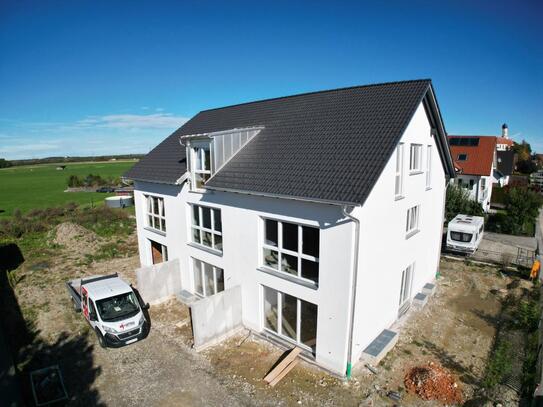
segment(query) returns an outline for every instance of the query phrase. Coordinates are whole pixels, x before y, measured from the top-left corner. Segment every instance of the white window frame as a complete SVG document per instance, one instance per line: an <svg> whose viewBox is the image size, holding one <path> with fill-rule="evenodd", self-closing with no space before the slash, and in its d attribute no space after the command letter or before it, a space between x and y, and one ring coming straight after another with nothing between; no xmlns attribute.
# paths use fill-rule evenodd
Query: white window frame
<svg viewBox="0 0 543 407"><path fill-rule="evenodd" d="M412 263L406 268L402 272L401 281L399 302L399 306L400 314L406 311L409 306L411 299L411 295L413 278L415 267L415 263Z"/></svg>
<svg viewBox="0 0 543 407"><path fill-rule="evenodd" d="M168 257L168 250L167 246L161 243L151 239L147 239L149 243L150 263L150 264L154 264L153 259L153 254L152 243L154 242L159 245L161 246L162 262L166 262L169 260ZM159 264L161 263L156 263Z"/></svg>
<svg viewBox="0 0 543 407"><path fill-rule="evenodd" d="M399 198L403 197L403 191L404 169L404 143L399 143L396 149L396 157L395 180L395 198Z"/></svg>
<svg viewBox="0 0 543 407"><path fill-rule="evenodd" d="M274 288L262 285L262 301L261 305L262 319L262 329L267 332L279 336L283 339L311 352L313 352L312 348L301 341L301 303L304 301L317 307L317 333L318 331L318 304L303 300L293 295L285 293ZM283 302L283 295L288 295L296 299L296 339L291 338L290 336L283 334L282 320ZM267 327L265 321L266 316L265 309L266 296L265 293L266 289L270 289L276 292L277 298L277 332ZM315 347L316 349L316 342Z"/></svg>
<svg viewBox="0 0 543 407"><path fill-rule="evenodd" d="M191 256L191 261L190 266L192 270L193 284L193 292L200 297L205 298L216 294L225 290L225 279L224 270L211 264L198 259ZM212 266L213 272L213 293L207 293L205 281L205 269L204 265ZM196 286L196 280L195 275L197 270L194 264L196 262L200 262L200 276L202 283L202 292L198 292ZM223 289L219 291L218 286L217 270L222 271L223 285Z"/></svg>
<svg viewBox="0 0 543 407"><path fill-rule="evenodd" d="M430 189L431 188L432 168L432 146L428 144L427 148L426 161L426 189Z"/></svg>
<svg viewBox="0 0 543 407"><path fill-rule="evenodd" d="M410 160L409 165L410 173L413 174L422 172L422 157L423 153L422 144L411 143L410 148Z"/></svg>
<svg viewBox="0 0 543 407"><path fill-rule="evenodd" d="M207 249L221 253L223 252L224 243L222 229L222 216L221 209L219 208L190 203L190 240L193 244L201 247ZM203 225L203 208L211 209L210 210L211 228L205 228ZM203 244L203 232L211 233L212 245L211 247ZM215 229L215 211L218 211L221 215L221 231ZM198 208L199 225L194 225L193 212L195 207ZM199 230L200 242L194 241L194 230ZM221 249L216 248L216 236L221 236Z"/></svg>
<svg viewBox="0 0 543 407"><path fill-rule="evenodd" d="M261 256L261 267L267 270L269 270L291 278L299 279L309 284L318 285L320 274L320 265L319 258L302 253L303 247L303 227L307 227L317 229L319 234L319 255L320 257L320 228L316 226L304 225L293 222L280 220L272 218L262 217L262 241L260 254ZM296 252L283 248L283 223L287 223L298 227L298 251ZM277 222L278 226L278 245L276 246L266 244L266 220ZM317 263L317 282L302 276L302 261L303 259ZM292 274L281 270L282 258L283 253L297 258L297 275ZM277 259L278 268L276 269L265 264L264 255L264 249L272 250L278 252L278 261Z"/></svg>
<svg viewBox="0 0 543 407"><path fill-rule="evenodd" d="M146 226L151 229L166 233L167 227L166 228L165 206L165 202L163 197L152 195L144 195L146 200ZM157 199L158 205L158 213L154 212L155 208L155 204L154 199Z"/></svg>
<svg viewBox="0 0 543 407"><path fill-rule="evenodd" d="M205 189L197 186L197 179L198 175L205 179L204 184L213 175L213 156L212 139L205 139L203 140L195 140L190 142L189 150L190 152L190 158L191 190L203 192ZM201 148L204 146L209 146L209 163L206 163L205 156L205 150ZM203 168L195 168L199 158L199 163L203 163Z"/></svg>
<svg viewBox="0 0 543 407"><path fill-rule="evenodd" d="M418 232L420 225L420 204L412 207L407 210L406 219L406 236L409 237Z"/></svg>

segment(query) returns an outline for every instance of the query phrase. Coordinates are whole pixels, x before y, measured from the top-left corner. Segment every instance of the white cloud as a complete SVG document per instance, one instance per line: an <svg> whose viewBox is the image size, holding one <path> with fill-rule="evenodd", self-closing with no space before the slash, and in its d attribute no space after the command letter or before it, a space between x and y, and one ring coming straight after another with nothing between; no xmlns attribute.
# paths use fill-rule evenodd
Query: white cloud
<svg viewBox="0 0 543 407"><path fill-rule="evenodd" d="M158 129L175 128L180 126L188 120L187 118L166 113L157 113L153 114L144 115L130 114L125 114L98 116L90 116L75 123L77 126L86 127L109 128L126 128L149 129Z"/></svg>

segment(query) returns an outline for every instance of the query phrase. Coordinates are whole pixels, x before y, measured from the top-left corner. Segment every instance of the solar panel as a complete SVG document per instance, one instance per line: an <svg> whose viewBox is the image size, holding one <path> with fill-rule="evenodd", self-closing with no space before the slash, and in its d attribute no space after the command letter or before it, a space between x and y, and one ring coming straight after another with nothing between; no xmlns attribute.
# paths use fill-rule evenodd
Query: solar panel
<svg viewBox="0 0 543 407"><path fill-rule="evenodd" d="M449 141L450 145L455 146L471 146L475 147L479 145L479 138L477 137L453 137L449 139Z"/></svg>

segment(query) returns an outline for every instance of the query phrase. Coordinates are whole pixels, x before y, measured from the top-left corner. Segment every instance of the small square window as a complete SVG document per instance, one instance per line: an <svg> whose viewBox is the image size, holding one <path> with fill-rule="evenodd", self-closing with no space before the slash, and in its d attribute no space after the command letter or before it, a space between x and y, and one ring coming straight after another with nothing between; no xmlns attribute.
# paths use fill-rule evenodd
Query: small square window
<svg viewBox="0 0 543 407"><path fill-rule="evenodd" d="M460 161L466 161L468 156L466 155L468 154L458 154L457 160Z"/></svg>

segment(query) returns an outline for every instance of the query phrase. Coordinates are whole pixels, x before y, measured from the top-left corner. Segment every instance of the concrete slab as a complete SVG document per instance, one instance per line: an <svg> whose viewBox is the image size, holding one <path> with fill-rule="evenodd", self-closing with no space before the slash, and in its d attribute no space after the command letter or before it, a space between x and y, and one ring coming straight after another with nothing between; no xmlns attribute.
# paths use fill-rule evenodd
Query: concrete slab
<svg viewBox="0 0 543 407"><path fill-rule="evenodd" d="M369 364L375 366L379 364L380 362L393 347L396 343L399 337L398 332L387 329L385 329L373 340L363 352L361 357L361 361Z"/></svg>
<svg viewBox="0 0 543 407"><path fill-rule="evenodd" d="M432 283L426 283L422 289L422 293L428 296L432 296L434 293L436 289L436 285Z"/></svg>
<svg viewBox="0 0 543 407"><path fill-rule="evenodd" d="M414 298L413 299L413 306L420 308L421 308L425 306L428 300L428 295L425 294L421 292L421 293L416 294Z"/></svg>

